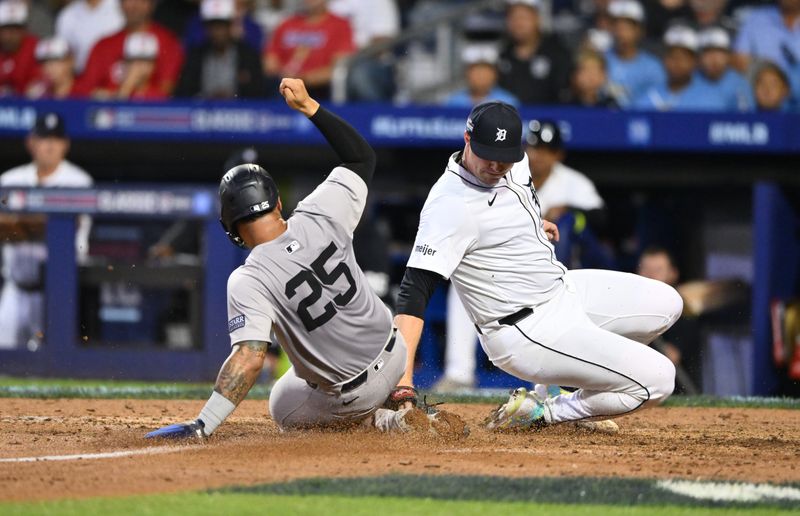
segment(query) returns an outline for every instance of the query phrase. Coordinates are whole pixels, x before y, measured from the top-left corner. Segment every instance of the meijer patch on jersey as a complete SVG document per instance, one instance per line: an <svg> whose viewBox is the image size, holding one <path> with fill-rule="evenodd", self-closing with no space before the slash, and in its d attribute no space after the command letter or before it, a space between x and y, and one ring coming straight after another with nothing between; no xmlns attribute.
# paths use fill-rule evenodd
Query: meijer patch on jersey
<svg viewBox="0 0 800 516"><path fill-rule="evenodd" d="M422 245L416 245L414 251L420 253L424 256L433 256L437 251L437 250L430 247L426 244Z"/></svg>
<svg viewBox="0 0 800 516"><path fill-rule="evenodd" d="M237 315L228 321L228 329L229 333L230 333L245 326L245 315Z"/></svg>

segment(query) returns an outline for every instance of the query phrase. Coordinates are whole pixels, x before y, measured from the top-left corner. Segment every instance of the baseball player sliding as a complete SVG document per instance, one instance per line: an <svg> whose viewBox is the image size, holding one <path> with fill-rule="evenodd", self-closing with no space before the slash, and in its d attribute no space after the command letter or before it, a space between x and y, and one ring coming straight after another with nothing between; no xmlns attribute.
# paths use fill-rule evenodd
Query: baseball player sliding
<svg viewBox="0 0 800 516"><path fill-rule="evenodd" d="M281 429L332 426L365 422L385 431L417 429L464 432L465 427L456 416L442 412L430 414L417 408L394 410L381 408L390 396L397 402L410 397L407 390L392 390L403 374L407 354L405 341L393 326L391 313L369 286L354 257L352 237L364 209L370 181L376 165L375 153L351 125L322 107L309 96L301 79L282 79L280 91L289 106L310 118L342 161L312 193L299 203L291 218L283 220L278 190L271 176L257 164L235 166L224 175L220 185L221 223L234 244L252 249L245 263L231 274L228 283L228 330L233 351L220 370L212 395L195 421L163 427L145 437L205 437L211 435L245 397L258 378L273 333L294 366L275 383L269 402L271 416Z"/></svg>
<svg viewBox="0 0 800 516"><path fill-rule="evenodd" d="M673 391L675 370L670 360L645 345L670 327L682 313L682 300L673 288L663 283L630 274L600 270L570 271L556 260L550 239L558 239L556 227L543 219L522 145L522 124L516 109L502 102L488 102L475 107L467 120L464 149L452 155L442 176L432 188L422 211L416 239L401 286L395 322L406 343L410 359L400 385L412 385L414 358L422 329L424 309L438 281L449 278L476 327L484 350L494 365L519 378L540 384L531 392L519 387L486 421L488 429L535 428L565 422L588 422L620 416L665 400ZM571 394L547 385L577 387Z"/></svg>

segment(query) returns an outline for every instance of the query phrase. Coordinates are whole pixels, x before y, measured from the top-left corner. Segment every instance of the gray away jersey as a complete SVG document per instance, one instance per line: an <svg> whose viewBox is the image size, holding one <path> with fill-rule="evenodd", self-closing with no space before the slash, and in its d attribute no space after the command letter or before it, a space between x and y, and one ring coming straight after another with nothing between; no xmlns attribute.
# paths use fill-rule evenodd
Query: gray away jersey
<svg viewBox="0 0 800 516"><path fill-rule="evenodd" d="M352 242L353 232L360 219L367 197L367 186L359 176L344 167L337 167L314 191L300 203L288 221L288 230L276 239L255 247L244 264L232 273L228 282L228 313L231 344L252 340L271 341L272 331L287 354L299 377L316 384L331 385L348 380L362 372L383 350L392 327L391 313L370 287L355 258Z"/></svg>

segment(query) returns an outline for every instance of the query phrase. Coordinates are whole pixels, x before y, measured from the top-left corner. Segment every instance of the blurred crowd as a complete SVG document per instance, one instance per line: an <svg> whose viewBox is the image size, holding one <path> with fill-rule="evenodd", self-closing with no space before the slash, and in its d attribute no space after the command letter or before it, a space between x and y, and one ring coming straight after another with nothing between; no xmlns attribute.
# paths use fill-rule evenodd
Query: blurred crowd
<svg viewBox="0 0 800 516"><path fill-rule="evenodd" d="M329 99L337 61L352 56L346 83L348 100L389 102L403 99L397 84L426 71L414 67L422 61L414 52L427 47L392 41L405 32L470 6L474 2L455 0L0 0L0 96L39 98L146 99L189 98L267 98L275 95L280 76L302 77L318 98ZM555 104L642 110L793 111L800 109L800 0L498 0L492 7L449 17L455 30L449 34L462 76L436 88L435 94L403 100L467 107L487 99L498 99L517 104Z"/></svg>

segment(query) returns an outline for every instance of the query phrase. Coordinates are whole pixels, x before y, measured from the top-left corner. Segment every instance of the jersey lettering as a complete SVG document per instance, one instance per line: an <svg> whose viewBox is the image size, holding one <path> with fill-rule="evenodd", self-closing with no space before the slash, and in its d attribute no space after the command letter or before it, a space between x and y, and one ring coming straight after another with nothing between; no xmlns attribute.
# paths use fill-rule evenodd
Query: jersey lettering
<svg viewBox="0 0 800 516"><path fill-rule="evenodd" d="M288 281L285 287L285 294L290 300L295 296L299 287L305 282L312 289L308 296L301 300L298 306L297 312L305 328L309 332L325 324L333 318L337 312L334 304L341 307L347 305L353 298L358 291L351 271L345 262L339 262L329 273L325 268L325 264L338 249L332 241L327 248L311 263L311 270L303 270ZM322 296L322 284L328 286L332 285L343 275L349 284L348 289L343 293L339 293L333 298L333 302L329 302L324 305L322 314L316 317L311 315L309 308L319 301Z"/></svg>

